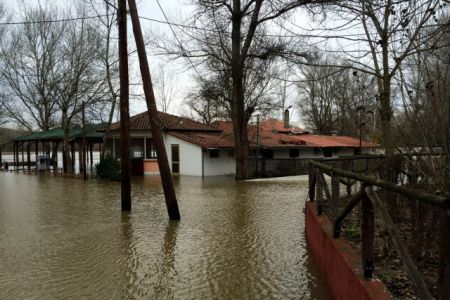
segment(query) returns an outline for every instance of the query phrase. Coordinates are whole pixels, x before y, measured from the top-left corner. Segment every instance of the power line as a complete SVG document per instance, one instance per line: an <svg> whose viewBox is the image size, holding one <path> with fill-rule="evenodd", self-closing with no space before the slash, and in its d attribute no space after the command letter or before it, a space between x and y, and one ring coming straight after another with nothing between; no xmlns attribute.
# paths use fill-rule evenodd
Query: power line
<svg viewBox="0 0 450 300"><path fill-rule="evenodd" d="M182 51L185 52L186 52L183 46L176 33L172 27L172 23L171 25L161 5L160 4L159 0L156 0L157 3L165 19L169 25L170 28ZM199 77L202 77L193 63L189 55L186 55L187 58L189 62L192 66Z"/></svg>
<svg viewBox="0 0 450 300"><path fill-rule="evenodd" d="M21 21L11 22L0 22L0 26L19 25L41 24L50 23L56 23L74 21L92 19L100 18L109 16L113 16L116 14L112 13L113 14L105 14L93 16L89 16L69 18L50 20ZM174 32L173 26L181 28L191 29L219 34L222 34L223 32L219 30L199 27L197 26L182 24L169 21L165 13L162 9L158 0L157 2L166 20L160 20L143 16L139 16L140 19L146 20L152 22L161 24L168 25L176 37L175 30ZM312 36L311 34L292 34L288 35L272 34L261 34L261 36L270 37L298 38L303 38L307 37L311 38ZM315 35L313 37L326 38L339 38L334 36L321 36ZM340 38L346 37L350 38L355 36L355 34L350 34L348 35L339 35Z"/></svg>
<svg viewBox="0 0 450 300"><path fill-rule="evenodd" d="M90 19L94 19L108 16L112 16L115 14L106 14L102 15L90 16L78 17L61 19L49 20L43 20L29 21L9 22L0 22L0 26L15 25L23 25L36 24L51 23L55 23L73 21L83 20Z"/></svg>

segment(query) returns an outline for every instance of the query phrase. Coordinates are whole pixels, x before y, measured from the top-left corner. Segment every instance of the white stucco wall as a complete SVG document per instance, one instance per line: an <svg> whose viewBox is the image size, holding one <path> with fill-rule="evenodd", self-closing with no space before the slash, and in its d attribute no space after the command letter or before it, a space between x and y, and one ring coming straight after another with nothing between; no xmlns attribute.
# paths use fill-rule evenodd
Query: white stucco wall
<svg viewBox="0 0 450 300"><path fill-rule="evenodd" d="M197 176L202 176L202 154L201 147L187 142L181 139L172 136L168 134L164 134L164 138L165 146L168 157L170 167L172 168L172 152L171 145L175 144L179 145L180 161L180 175Z"/></svg>
<svg viewBox="0 0 450 300"><path fill-rule="evenodd" d="M219 157L215 158L210 158L210 150L203 151L204 165L204 176L214 176L227 175L231 175L235 174L235 156L229 156L229 150L225 149L219 149Z"/></svg>

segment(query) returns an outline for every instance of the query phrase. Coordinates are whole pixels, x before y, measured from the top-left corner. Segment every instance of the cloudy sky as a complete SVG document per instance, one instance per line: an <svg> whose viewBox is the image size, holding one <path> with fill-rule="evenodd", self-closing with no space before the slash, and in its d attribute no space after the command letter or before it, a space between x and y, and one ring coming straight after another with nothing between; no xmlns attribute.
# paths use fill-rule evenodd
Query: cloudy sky
<svg viewBox="0 0 450 300"><path fill-rule="evenodd" d="M169 38L173 38L173 34L168 25L157 22L155 20L165 21L167 17L169 21L179 22L191 15L194 9L190 0L159 0L160 7L157 0L137 0L139 13L141 17L141 23L144 32L148 32L153 31L162 32ZM192 78L193 70L189 68L189 63L180 59L178 60L168 57L155 57L152 53L148 53L152 76L154 81L158 80L158 71L162 65L165 71L174 80L174 88L176 89L175 100L169 108L169 112L180 115L186 109L181 105L186 94L193 86ZM143 92L139 85L140 77L136 55L130 55L130 72L132 83L138 84L132 87L131 104L131 113L134 114L144 111L146 106L142 96ZM20 21L20 8L23 5L32 5L38 2L35 0L21 0L19 1L5 1L4 3L12 10L18 12L13 14L15 21ZM300 10L293 18L293 22L304 27L309 26L310 18ZM41 3L51 3L51 5L63 6L68 5L73 2L66 0L40 0ZM129 52L135 48L130 23L129 28ZM291 114L294 120L298 120L299 111L294 108ZM294 29L298 32L298 27ZM162 11L167 15L165 17Z"/></svg>

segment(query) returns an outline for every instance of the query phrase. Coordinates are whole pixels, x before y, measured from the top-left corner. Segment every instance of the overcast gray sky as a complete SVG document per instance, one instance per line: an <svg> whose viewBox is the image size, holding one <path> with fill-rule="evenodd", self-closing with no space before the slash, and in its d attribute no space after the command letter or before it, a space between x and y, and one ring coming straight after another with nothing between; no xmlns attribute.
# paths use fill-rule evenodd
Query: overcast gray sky
<svg viewBox="0 0 450 300"><path fill-rule="evenodd" d="M191 77L194 71L189 69L189 63L180 59L175 61L167 57L156 57L148 53L151 71L153 79L157 80L158 76L156 74L159 65L163 65L166 72L176 79L176 98L169 108L169 112L180 115L185 108L182 106L182 102L187 92L192 88L193 84ZM190 16L194 9L190 0L159 0L161 6L169 20L177 22ZM156 0L137 0L139 13L141 17L164 21L165 18ZM141 23L144 32L156 30L165 34L168 38L173 38L173 34L168 25L148 20L141 18ZM142 97L136 95L143 94L141 88L133 88L131 99L131 105L130 112L134 114L144 111L146 108L145 102ZM308 15L299 10L293 17L293 22L304 27L308 27L311 21ZM140 76L137 64L137 59L135 55L131 55L130 60L130 73L134 81L138 83ZM5 1L6 5L14 10L20 10L21 2L30 5L37 4L36 0L19 0L17 1ZM69 0L39 0L43 3L49 2L53 5L67 5L72 2ZM134 49L134 43L130 23L129 28L129 50ZM291 114L294 121L298 119L298 111L294 109ZM20 21L20 12L14 14L16 21ZM293 28L291 29L298 32L300 28ZM272 33L278 33L277 30Z"/></svg>

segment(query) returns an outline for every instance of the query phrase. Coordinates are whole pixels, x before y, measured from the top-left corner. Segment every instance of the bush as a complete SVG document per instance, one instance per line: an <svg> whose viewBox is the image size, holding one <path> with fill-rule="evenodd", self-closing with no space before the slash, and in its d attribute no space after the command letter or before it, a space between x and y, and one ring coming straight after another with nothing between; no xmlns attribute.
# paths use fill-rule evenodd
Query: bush
<svg viewBox="0 0 450 300"><path fill-rule="evenodd" d="M120 181L120 163L111 155L107 155L102 159L101 159L99 163L95 165L97 176L97 177L101 179L105 179L115 181Z"/></svg>

